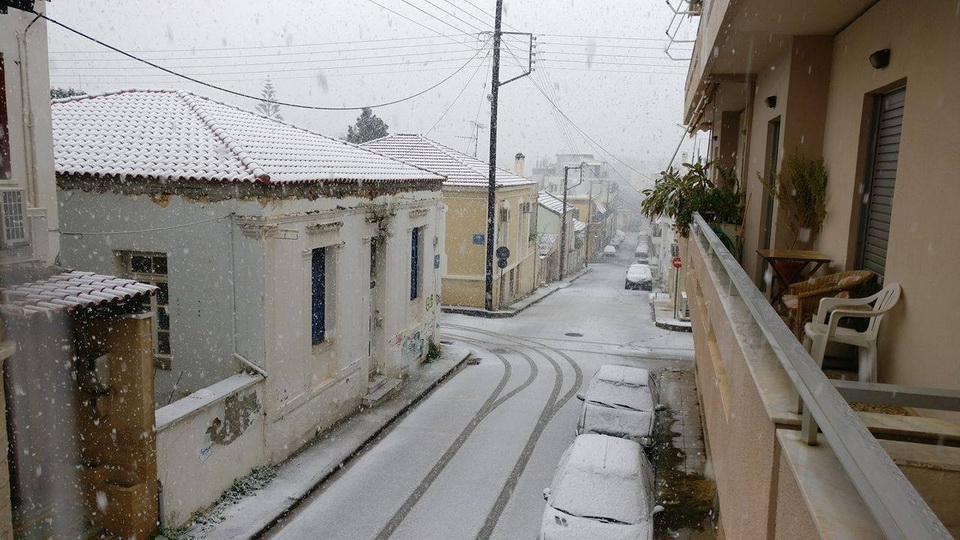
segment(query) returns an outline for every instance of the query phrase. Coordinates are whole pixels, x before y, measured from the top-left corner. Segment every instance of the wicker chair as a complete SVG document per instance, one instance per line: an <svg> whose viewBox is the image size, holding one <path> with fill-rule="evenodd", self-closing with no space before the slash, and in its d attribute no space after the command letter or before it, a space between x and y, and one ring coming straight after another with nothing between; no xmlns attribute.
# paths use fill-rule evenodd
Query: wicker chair
<svg viewBox="0 0 960 540"><path fill-rule="evenodd" d="M783 301L789 310L789 326L796 337L802 341L804 337L804 326L813 319L817 312L822 298L835 297L842 293L855 298L861 296L866 286L874 276L873 272L866 270L856 270L821 276L790 285Z"/></svg>

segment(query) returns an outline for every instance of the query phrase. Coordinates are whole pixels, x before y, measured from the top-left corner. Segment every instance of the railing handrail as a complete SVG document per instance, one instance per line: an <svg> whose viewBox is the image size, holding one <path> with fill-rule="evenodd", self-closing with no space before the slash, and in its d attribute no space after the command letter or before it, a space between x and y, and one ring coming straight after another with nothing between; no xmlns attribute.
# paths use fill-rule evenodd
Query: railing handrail
<svg viewBox="0 0 960 540"><path fill-rule="evenodd" d="M694 216L694 231L699 231L722 266L777 357L803 402L805 408L817 423L844 470L887 538L953 538L943 524L879 443L855 414L836 388L824 374L703 218L697 212Z"/></svg>

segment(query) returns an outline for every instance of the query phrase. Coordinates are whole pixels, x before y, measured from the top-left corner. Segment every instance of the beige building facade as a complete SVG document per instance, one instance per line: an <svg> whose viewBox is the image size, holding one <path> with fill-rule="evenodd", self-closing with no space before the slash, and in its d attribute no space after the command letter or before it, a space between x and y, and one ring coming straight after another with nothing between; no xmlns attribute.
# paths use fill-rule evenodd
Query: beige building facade
<svg viewBox="0 0 960 540"><path fill-rule="evenodd" d="M395 134L365 143L363 147L406 162L446 177L442 190L446 212L446 227L442 263L442 302L443 306L483 308L485 304L485 275L488 189L488 164L421 135L409 134ZM537 249L536 245L537 221L537 184L509 171L498 169L495 194L497 213L495 223L495 247L507 247L510 253L505 268L500 268L494 258L493 309L501 309L532 292L537 286ZM523 155L519 153L517 165L522 168Z"/></svg>
<svg viewBox="0 0 960 540"><path fill-rule="evenodd" d="M960 261L957 174L960 169L960 62L960 25L954 1L900 2L895 0L799 3L784 1L716 0L704 2L687 83L684 120L690 129L711 131L710 158L716 166L736 170L746 201L742 270L760 291L768 288L769 274L756 250L794 247L822 252L832 260L822 272L868 269L878 274L881 284L900 283L904 295L880 326L879 383L955 391L960 388L960 364L943 339L960 331L953 309L960 299L960 286L946 278ZM844 420L857 419L859 427L839 441L879 445L880 454L900 467L853 470L836 438L828 443L825 427L816 446L805 443L797 407L796 374L784 370L785 357L803 358L802 350L787 351L770 340L771 321L761 321L718 260L703 231L694 230L689 241L681 241L696 345L697 383L720 500L718 526L727 537L880 537L891 528L866 484L888 482L883 494L910 500L912 488L924 499L886 508L930 508L940 522L922 530L931 537L960 531L956 489L960 455L941 443L960 433L957 413L907 405L905 417L840 406ZM794 155L824 161L828 174L827 218L814 241L795 243L785 214L760 182L786 170L784 162ZM911 484L896 484L904 475Z"/></svg>

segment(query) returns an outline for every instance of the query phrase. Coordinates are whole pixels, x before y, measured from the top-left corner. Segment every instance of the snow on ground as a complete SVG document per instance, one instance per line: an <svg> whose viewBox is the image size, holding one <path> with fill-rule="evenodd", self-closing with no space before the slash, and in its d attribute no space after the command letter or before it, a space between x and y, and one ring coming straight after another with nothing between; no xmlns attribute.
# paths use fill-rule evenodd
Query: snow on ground
<svg viewBox="0 0 960 540"><path fill-rule="evenodd" d="M692 366L692 336L654 327L646 291L624 290L624 277L635 248L636 234L628 234L615 261L591 264L592 272L512 318L490 319L448 314L441 318L442 337L474 350L482 362L468 367L440 387L384 435L383 439L336 475L269 534L274 538L471 538L481 535L496 538L535 538L543 513L542 489L549 485L562 452L573 442L580 402L574 397L602 365L612 363L651 369Z"/></svg>

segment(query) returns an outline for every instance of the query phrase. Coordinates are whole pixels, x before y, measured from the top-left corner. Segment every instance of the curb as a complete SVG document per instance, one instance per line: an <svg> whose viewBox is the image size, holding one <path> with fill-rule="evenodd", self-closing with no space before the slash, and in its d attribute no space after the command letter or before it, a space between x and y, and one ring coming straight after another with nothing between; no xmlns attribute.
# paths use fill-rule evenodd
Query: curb
<svg viewBox="0 0 960 540"><path fill-rule="evenodd" d="M664 321L657 320L655 301L651 295L650 301L651 315L656 327L670 331L688 333L692 333L692 324L676 324Z"/></svg>
<svg viewBox="0 0 960 540"><path fill-rule="evenodd" d="M301 493L293 497L288 497L288 504L268 521L250 534L247 538L260 538L271 529L275 527L280 521L307 499L325 482L333 475L358 456L377 438L396 423L396 421L417 405L442 383L462 370L472 356L472 353L468 353L443 375L426 386L423 390L407 403L402 406L391 418L369 433L351 453L347 455L309 487Z"/></svg>
<svg viewBox="0 0 960 540"><path fill-rule="evenodd" d="M522 312L560 290L567 288L578 279L591 272L593 270L588 267L571 278L562 285L558 285L538 298L530 301L525 305L519 308L512 310L487 311L480 308L449 306L441 306L441 312L446 313L460 314L470 316L486 318L508 318L513 317Z"/></svg>

